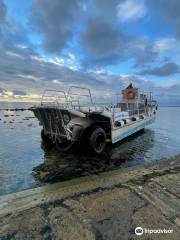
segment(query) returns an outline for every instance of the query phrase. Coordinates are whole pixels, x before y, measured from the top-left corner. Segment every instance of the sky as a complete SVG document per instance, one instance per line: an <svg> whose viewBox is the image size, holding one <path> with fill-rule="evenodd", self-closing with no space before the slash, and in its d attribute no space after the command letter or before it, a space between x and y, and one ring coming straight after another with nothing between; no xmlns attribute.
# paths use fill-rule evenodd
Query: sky
<svg viewBox="0 0 180 240"><path fill-rule="evenodd" d="M69 86L74 85L91 88L94 98L111 99L130 83L143 90L152 92L160 105L180 106L180 0L174 0L85 0L12 0L0 0L0 101L37 101L45 89L67 90Z"/></svg>

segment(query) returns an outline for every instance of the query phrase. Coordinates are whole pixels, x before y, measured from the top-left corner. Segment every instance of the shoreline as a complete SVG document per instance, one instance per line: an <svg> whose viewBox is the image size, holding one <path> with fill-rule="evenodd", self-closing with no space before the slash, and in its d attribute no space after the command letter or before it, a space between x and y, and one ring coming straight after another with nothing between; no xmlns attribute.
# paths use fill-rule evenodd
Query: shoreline
<svg viewBox="0 0 180 240"><path fill-rule="evenodd" d="M137 239L133 229L137 226L143 226L147 228L171 228L175 231L171 234L171 239L179 239L180 229L180 154L179 156L166 160L159 161L145 165L140 165L112 171L86 177L79 178L63 182L55 183L40 187L6 195L0 197L0 239L12 239L7 236L15 237L13 239L46 239L47 234L51 239L97 239L99 235L103 240L106 235L111 239L116 239L121 236L119 239ZM162 234L155 234L153 239L160 239L166 237Z"/></svg>

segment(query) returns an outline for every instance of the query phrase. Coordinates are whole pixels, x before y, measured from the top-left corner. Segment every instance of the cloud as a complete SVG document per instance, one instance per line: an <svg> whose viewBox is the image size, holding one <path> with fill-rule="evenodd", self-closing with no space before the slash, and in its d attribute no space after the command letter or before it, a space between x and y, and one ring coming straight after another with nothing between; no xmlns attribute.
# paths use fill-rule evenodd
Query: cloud
<svg viewBox="0 0 180 240"><path fill-rule="evenodd" d="M106 62L110 64L116 62L122 55L123 57L124 47L126 44L126 36L122 33L120 29L118 30L116 26L102 18L98 17L95 18L91 19L88 20L88 21L84 32L82 33L81 37L81 41L82 45L87 51L87 56L89 56L88 60L93 61L97 65L105 64ZM86 62L87 64L87 59Z"/></svg>
<svg viewBox="0 0 180 240"><path fill-rule="evenodd" d="M0 100L5 100L38 101L44 89L52 89L67 90L72 85L87 87L91 89L93 96L95 96L98 101L117 101L117 94L120 94L122 89L126 87L131 82L136 86L145 91L152 91L155 95L156 99L162 104L180 104L180 96L178 91L180 91L180 84L177 88L177 84L165 87L156 87L152 81L148 81L141 75L133 74L116 76L118 75L110 75L104 72L94 73L84 73L80 71L75 71L58 64L48 58L40 56L31 49L25 48L15 48L13 52L9 53L3 52L0 53Z"/></svg>
<svg viewBox="0 0 180 240"><path fill-rule="evenodd" d="M1 88L0 89L0 94L2 94L3 93L5 89Z"/></svg>
<svg viewBox="0 0 180 240"><path fill-rule="evenodd" d="M82 11L82 5L79 4L80 0L76 0L70 1L64 0L58 1L60 0L34 0L32 6L31 23L38 32L42 34L43 40L43 45L45 49L49 52L54 53L61 52L64 48L68 47L69 41L73 39L74 33L75 22L79 19L80 11Z"/></svg>
<svg viewBox="0 0 180 240"><path fill-rule="evenodd" d="M148 37L130 30L132 26L144 28L145 20L142 27L139 20L148 15L148 20L152 16L153 12L158 11L166 21L167 26L170 25L177 32L178 21L179 17L175 9L175 16L171 17L167 10L170 4L178 7L175 0L170 2L159 0L157 8L154 4L155 0L150 1L124 0L93 0L89 1L79 0L68 1L64 0L33 0L29 22L31 25L22 25L13 20L6 14L7 10L2 0L0 0L0 29L1 35L0 39L1 43L0 60L0 95L14 99L19 98L37 99L44 89L48 88L61 89L66 89L71 85L77 85L86 87L90 87L94 94L107 100L114 94L121 91L128 83L132 82L137 86L147 91L154 91L159 101L167 102L176 102L180 103L179 87L175 81L171 86L162 87L158 87L151 81L147 81L144 76L149 75L161 77L168 76L179 73L179 41L172 35L165 38L158 38L152 34ZM106 73L109 71L108 67L112 65L114 69L118 71L115 65L119 66L122 61L130 61L132 65L122 65L134 72L140 72L136 74L121 75L119 76ZM31 40L37 44L32 45ZM162 9L163 4L166 9ZM32 30L37 31L32 34ZM34 29L28 29L30 26ZM176 80L172 78L172 82Z"/></svg>
<svg viewBox="0 0 180 240"><path fill-rule="evenodd" d="M34 93L42 93L43 89L56 87L55 83L59 82L61 87L68 86L73 83L86 85L87 84L96 84L96 79L88 77L87 80L84 73L78 72L67 68L57 62L56 63L56 59L51 59L44 57L42 57L34 52L32 49L24 48L13 48L15 49L5 50L0 52L0 87L12 91L15 89L22 91ZM73 59L73 56L71 56L71 60Z"/></svg>
<svg viewBox="0 0 180 240"><path fill-rule="evenodd" d="M7 10L5 5L3 1L4 0L0 0L0 42L3 36L3 29L6 22L6 14Z"/></svg>
<svg viewBox="0 0 180 240"><path fill-rule="evenodd" d="M13 94L19 96L25 96L27 93L25 91L19 90L13 90Z"/></svg>
<svg viewBox="0 0 180 240"><path fill-rule="evenodd" d="M178 51L179 53L180 51L180 42L176 39L172 37L170 38L162 38L156 41L155 40L154 46L154 50L159 52L161 53L165 53L163 52L167 53L169 51L174 54Z"/></svg>
<svg viewBox="0 0 180 240"><path fill-rule="evenodd" d="M86 26L84 30L81 35L81 45L84 49L86 56L82 59L82 63L83 67L88 68L94 68L112 65L121 62L131 59L135 60L134 61L134 67L138 67L146 65L147 63L154 62L158 56L158 52L154 47L153 43L150 43L148 39L142 38L133 37L128 35L124 32L115 23L111 22L109 18L103 18L98 16L95 18L87 20Z"/></svg>
<svg viewBox="0 0 180 240"><path fill-rule="evenodd" d="M7 14L7 8L4 1L2 0L0 0L0 49L10 48L14 48L15 45L21 44L26 44L30 46L32 45L29 40L27 34L26 30L23 26L23 25L10 18Z"/></svg>
<svg viewBox="0 0 180 240"><path fill-rule="evenodd" d="M152 68L147 68L141 71L139 74L144 75L153 75L161 77L168 76L175 74L180 73L180 66L175 63L171 62L167 62L169 63L166 63L161 66L156 67Z"/></svg>
<svg viewBox="0 0 180 240"><path fill-rule="evenodd" d="M117 9L117 15L120 21L124 22L129 21L134 21L144 17L146 15L147 11L146 7L143 0L138 1L136 0L126 0L118 4Z"/></svg>
<svg viewBox="0 0 180 240"><path fill-rule="evenodd" d="M85 4L83 0L68 1L64 0L60 1L56 0L52 1L48 0L34 0L33 2L30 22L33 27L42 37L41 45L46 52L56 54L56 56L60 58L67 54L67 50L74 54L77 60L79 58L79 65L84 69L89 69L112 65L131 59L135 61L135 66L139 66L155 60L157 54L147 39L132 36L125 31L119 20L123 20L122 14L128 14L124 18L132 21L143 17L146 13L146 9L144 1L120 0L95 0L89 1Z"/></svg>
<svg viewBox="0 0 180 240"><path fill-rule="evenodd" d="M17 91L22 92L34 94L41 94L44 89L49 88L57 88L57 84L59 88L67 89L71 85L76 84L74 85L86 86L90 87L96 91L102 92L103 91L107 92L108 91L112 92L117 89L116 83L119 82L119 86L124 85L129 83L128 77L121 77L111 76L105 73L99 73L101 74L93 73L85 73L78 71L72 70L56 62L56 59L51 59L47 57L43 57L36 53L32 49L26 48L22 48L18 47L13 49L6 49L0 52L0 89L7 89L17 95ZM73 56L70 57L73 59ZM140 82L142 83L142 79Z"/></svg>
<svg viewBox="0 0 180 240"><path fill-rule="evenodd" d="M6 7L4 3L3 0L0 0L0 24L4 23L5 22L6 12L6 10L7 12Z"/></svg>
<svg viewBox="0 0 180 240"><path fill-rule="evenodd" d="M171 26L171 30L173 29L175 32L178 39L180 39L180 1L178 0L157 0L159 1L154 0L148 1L150 0L146 0L146 4L155 11L159 11L157 12L161 13L161 18L160 20L162 27L166 26L166 25L167 24ZM167 22L165 23L164 20Z"/></svg>
<svg viewBox="0 0 180 240"><path fill-rule="evenodd" d="M155 49L154 48L154 44L150 42L146 39L145 38L139 39L134 38L129 44L129 48L127 49L126 50L132 54L130 55L135 61L135 62L133 66L135 68L141 67L140 68L145 66L149 63L152 63L156 61L158 57L159 54L157 50Z"/></svg>
<svg viewBox="0 0 180 240"><path fill-rule="evenodd" d="M174 85L163 87L158 87L154 88L154 92L153 93L155 94L155 98L158 100L158 104L162 106L180 106L180 94L179 96L180 88L180 84L174 84Z"/></svg>

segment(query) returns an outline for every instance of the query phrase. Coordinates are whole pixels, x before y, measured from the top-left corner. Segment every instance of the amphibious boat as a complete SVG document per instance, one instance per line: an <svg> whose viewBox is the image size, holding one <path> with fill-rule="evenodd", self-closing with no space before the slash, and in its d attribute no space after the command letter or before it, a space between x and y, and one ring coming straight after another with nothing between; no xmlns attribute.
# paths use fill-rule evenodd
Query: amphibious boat
<svg viewBox="0 0 180 240"><path fill-rule="evenodd" d="M63 91L46 90L43 94L40 104L32 107L31 109L42 127L41 138L42 136L43 141L54 143L60 150L66 150L71 147L74 143L83 144L96 154L100 154L104 151L107 141L113 144L131 135L144 129L149 124L155 120L157 109L157 103L153 98L152 93L140 92L139 88L134 88L131 83L127 88L122 91L122 100L115 103L94 103L90 90L91 89L74 86L70 87L67 93Z"/></svg>

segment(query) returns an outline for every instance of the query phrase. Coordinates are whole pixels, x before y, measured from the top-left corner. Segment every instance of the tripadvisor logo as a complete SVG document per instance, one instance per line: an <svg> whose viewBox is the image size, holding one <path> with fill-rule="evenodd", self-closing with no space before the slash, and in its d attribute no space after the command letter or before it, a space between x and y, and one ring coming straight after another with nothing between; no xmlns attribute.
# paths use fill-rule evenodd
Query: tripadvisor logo
<svg viewBox="0 0 180 240"><path fill-rule="evenodd" d="M143 234L143 228L139 227L136 227L135 230L135 234L140 236L141 235Z"/></svg>
<svg viewBox="0 0 180 240"><path fill-rule="evenodd" d="M136 227L135 230L135 234L139 236L143 234L168 234L173 233L173 229L151 229L139 227Z"/></svg>

